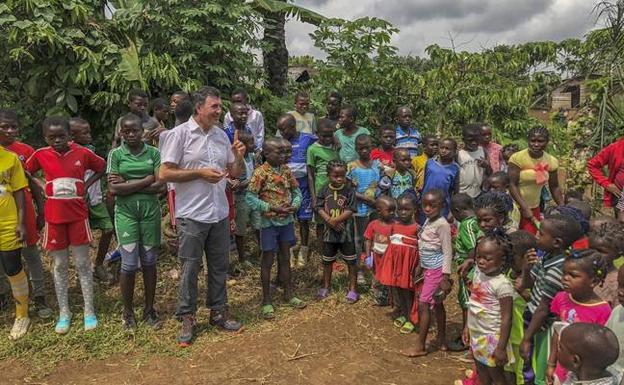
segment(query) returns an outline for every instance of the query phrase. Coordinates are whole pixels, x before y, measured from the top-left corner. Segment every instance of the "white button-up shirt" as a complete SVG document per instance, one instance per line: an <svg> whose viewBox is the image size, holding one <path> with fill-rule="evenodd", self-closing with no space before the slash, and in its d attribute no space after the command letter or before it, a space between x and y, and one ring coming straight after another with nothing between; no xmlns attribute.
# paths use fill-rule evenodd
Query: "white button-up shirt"
<svg viewBox="0 0 624 385"><path fill-rule="evenodd" d="M214 126L207 132L200 128L192 116L188 121L170 130L167 135L162 138L160 143L161 153L161 162L174 164L181 169L188 169L213 168L225 172L228 164L234 163L235 159L228 137L221 128ZM174 182L176 194L176 218L186 218L205 223L216 223L228 217L229 211L228 202L225 194L226 184L226 179L224 178L219 182L215 184L202 179L198 179L187 182Z"/></svg>

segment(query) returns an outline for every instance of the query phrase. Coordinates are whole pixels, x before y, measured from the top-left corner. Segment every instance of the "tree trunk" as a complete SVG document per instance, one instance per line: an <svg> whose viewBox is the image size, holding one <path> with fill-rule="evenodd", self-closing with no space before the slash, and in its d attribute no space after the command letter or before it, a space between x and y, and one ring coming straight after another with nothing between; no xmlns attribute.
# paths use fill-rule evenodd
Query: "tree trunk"
<svg viewBox="0 0 624 385"><path fill-rule="evenodd" d="M265 25L263 41L267 46L263 51L263 63L267 76L267 86L273 94L280 97L286 95L287 87L288 61L289 55L286 47L285 34L285 14L281 13L264 12L264 19Z"/></svg>

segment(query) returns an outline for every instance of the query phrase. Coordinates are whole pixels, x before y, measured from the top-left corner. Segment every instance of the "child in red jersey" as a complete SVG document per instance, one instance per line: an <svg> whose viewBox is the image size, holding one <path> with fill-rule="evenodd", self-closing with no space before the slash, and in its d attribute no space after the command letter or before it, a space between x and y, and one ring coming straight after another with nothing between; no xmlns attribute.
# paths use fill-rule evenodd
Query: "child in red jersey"
<svg viewBox="0 0 624 385"><path fill-rule="evenodd" d="M380 147L372 150L370 155L372 160L379 160L382 165L383 165L386 172L393 168L393 152L395 147L396 141L396 132L394 127L387 125L380 128Z"/></svg>
<svg viewBox="0 0 624 385"><path fill-rule="evenodd" d="M68 299L69 279L68 275L69 247L72 249L84 299L84 330L94 329L97 325L93 302L93 279L88 251L91 240L91 234L88 219L88 210L84 196L88 188L102 177L105 170L106 162L87 148L69 142L69 125L66 119L59 117L50 117L45 119L42 125L44 139L49 146L36 151L26 162L26 170L32 174L42 169L45 177L45 193L47 197L44 210L45 216L44 247L54 259L54 281L60 313L55 329L58 334L68 333L71 321ZM87 170L91 170L95 173L86 181L82 180Z"/></svg>
<svg viewBox="0 0 624 385"><path fill-rule="evenodd" d="M39 232L43 227L43 195L40 187L30 182L32 190L28 188L24 189L24 199L26 235L25 244L21 249L21 255L25 260L32 289L31 295L37 315L41 318L48 318L52 316L52 311L47 305L45 299L45 293L44 276L41 256L37 244L39 240ZM16 154L23 166L26 160L36 151L32 147L17 140L19 132L19 121L15 110L0 109L0 145L7 150ZM33 203L33 195L37 203L37 212ZM5 278L0 271L0 280Z"/></svg>

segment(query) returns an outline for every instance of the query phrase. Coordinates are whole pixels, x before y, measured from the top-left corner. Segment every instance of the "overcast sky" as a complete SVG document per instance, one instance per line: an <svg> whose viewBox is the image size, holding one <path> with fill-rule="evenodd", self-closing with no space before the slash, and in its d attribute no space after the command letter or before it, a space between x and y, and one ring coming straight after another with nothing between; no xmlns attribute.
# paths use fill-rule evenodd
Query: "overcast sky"
<svg viewBox="0 0 624 385"><path fill-rule="evenodd" d="M316 11L328 17L351 19L367 16L382 18L391 22L401 30L393 42L403 54L424 55L424 49L429 45L435 43L446 47L450 46L451 35L457 48L463 50L478 50L482 47L491 47L498 44L511 44L532 41L552 40L559 41L568 38L579 38L594 27L596 15L592 12L597 0L295 0L294 3ZM287 43L290 55L299 55L310 54L316 56L322 55L314 46L308 34L313 31L315 27L295 21L288 21L287 26Z"/></svg>

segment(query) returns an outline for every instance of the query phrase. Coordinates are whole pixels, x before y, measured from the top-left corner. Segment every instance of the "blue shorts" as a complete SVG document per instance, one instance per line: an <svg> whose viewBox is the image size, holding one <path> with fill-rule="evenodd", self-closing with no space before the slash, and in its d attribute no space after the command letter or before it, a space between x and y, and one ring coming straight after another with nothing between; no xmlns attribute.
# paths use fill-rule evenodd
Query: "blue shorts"
<svg viewBox="0 0 624 385"><path fill-rule="evenodd" d="M291 246L295 245L296 241L294 223L290 223L282 226L273 226L260 229L260 247L261 251L272 251L277 252L279 248L280 243L287 243Z"/></svg>
<svg viewBox="0 0 624 385"><path fill-rule="evenodd" d="M309 188L307 176L306 177L298 178L297 180L302 196L301 204L297 212L297 216L298 220L308 221L312 220L313 214L313 209L312 205L310 189Z"/></svg>

